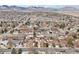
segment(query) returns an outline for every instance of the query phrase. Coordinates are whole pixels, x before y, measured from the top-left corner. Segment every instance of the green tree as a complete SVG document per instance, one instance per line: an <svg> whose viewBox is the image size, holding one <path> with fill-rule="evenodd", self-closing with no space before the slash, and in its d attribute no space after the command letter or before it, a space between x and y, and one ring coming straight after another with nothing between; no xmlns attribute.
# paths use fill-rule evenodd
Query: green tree
<svg viewBox="0 0 79 59"><path fill-rule="evenodd" d="M67 43L68 47L73 48L73 37L71 35L69 38L68 36Z"/></svg>
<svg viewBox="0 0 79 59"><path fill-rule="evenodd" d="M59 47L62 48L61 44L59 44Z"/></svg>
<svg viewBox="0 0 79 59"><path fill-rule="evenodd" d="M54 47L56 47L54 43L51 45Z"/></svg>
<svg viewBox="0 0 79 59"><path fill-rule="evenodd" d="M17 54L16 50L17 49L13 48L11 54Z"/></svg>
<svg viewBox="0 0 79 59"><path fill-rule="evenodd" d="M4 30L5 34L7 31L6 27Z"/></svg>
<svg viewBox="0 0 79 59"><path fill-rule="evenodd" d="M36 37L36 31L35 33L36 29L34 26L33 30L34 30L33 32L33 36Z"/></svg>
<svg viewBox="0 0 79 59"><path fill-rule="evenodd" d="M79 29L77 29L77 32L79 32Z"/></svg>
<svg viewBox="0 0 79 59"><path fill-rule="evenodd" d="M63 22L61 25L60 23L60 28L62 28L62 30L65 26L65 24Z"/></svg>
<svg viewBox="0 0 79 59"><path fill-rule="evenodd" d="M29 20L24 24L30 26L31 25L31 21Z"/></svg>
<svg viewBox="0 0 79 59"><path fill-rule="evenodd" d="M79 40L79 32L75 33L77 34L76 36Z"/></svg>
<svg viewBox="0 0 79 59"><path fill-rule="evenodd" d="M3 28L1 32L3 35L4 31Z"/></svg>
<svg viewBox="0 0 79 59"><path fill-rule="evenodd" d="M36 32L33 32L33 36L36 37Z"/></svg>
<svg viewBox="0 0 79 59"><path fill-rule="evenodd" d="M18 54L22 54L22 50L21 47L18 51Z"/></svg>

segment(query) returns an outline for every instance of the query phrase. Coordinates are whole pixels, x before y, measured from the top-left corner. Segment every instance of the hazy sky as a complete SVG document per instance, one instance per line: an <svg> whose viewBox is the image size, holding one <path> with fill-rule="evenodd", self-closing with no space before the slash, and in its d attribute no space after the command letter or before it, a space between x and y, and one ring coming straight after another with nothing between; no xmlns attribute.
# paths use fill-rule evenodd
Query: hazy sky
<svg viewBox="0 0 79 59"><path fill-rule="evenodd" d="M73 5L74 4L79 5L79 4L78 0L0 0L0 5Z"/></svg>

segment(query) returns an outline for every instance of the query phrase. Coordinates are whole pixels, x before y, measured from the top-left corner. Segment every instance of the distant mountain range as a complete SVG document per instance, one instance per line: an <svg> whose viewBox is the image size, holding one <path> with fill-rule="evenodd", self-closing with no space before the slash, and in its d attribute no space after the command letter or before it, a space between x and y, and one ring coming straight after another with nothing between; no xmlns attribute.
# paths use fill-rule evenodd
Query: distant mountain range
<svg viewBox="0 0 79 59"><path fill-rule="evenodd" d="M73 7L66 6L61 8L55 8L51 7L53 8L45 7L38 7L34 6L24 7L16 6L12 6L2 5L1 7L0 5L0 10L12 10L19 11L32 12L46 12L59 11L79 11L79 8L75 7L71 6Z"/></svg>
<svg viewBox="0 0 79 59"><path fill-rule="evenodd" d="M58 10L63 11L79 11L79 8L75 7L70 7L69 6L61 8Z"/></svg>

